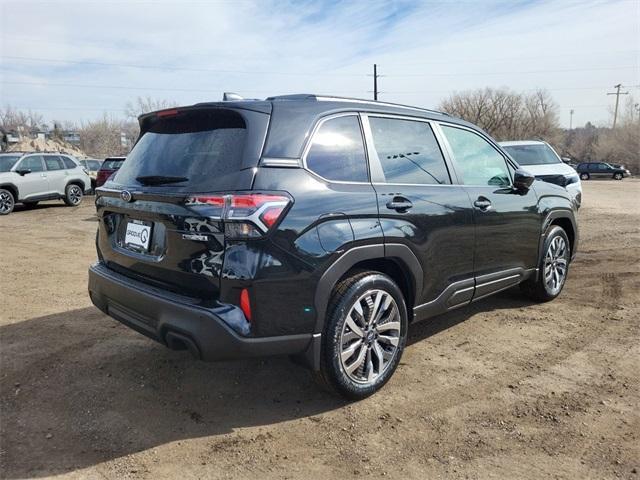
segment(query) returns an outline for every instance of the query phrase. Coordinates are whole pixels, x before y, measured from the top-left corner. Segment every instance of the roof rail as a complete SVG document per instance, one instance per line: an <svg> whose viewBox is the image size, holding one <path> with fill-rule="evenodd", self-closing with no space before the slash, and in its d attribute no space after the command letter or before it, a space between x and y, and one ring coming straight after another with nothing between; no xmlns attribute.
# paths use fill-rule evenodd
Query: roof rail
<svg viewBox="0 0 640 480"><path fill-rule="evenodd" d="M449 116L446 112L430 109L389 102L380 102L380 101L338 96L309 94L292 94L288 95L285 95L269 97L265 100L269 101L290 100L332 101L337 102L362 103L367 104L400 108L439 114Z"/></svg>

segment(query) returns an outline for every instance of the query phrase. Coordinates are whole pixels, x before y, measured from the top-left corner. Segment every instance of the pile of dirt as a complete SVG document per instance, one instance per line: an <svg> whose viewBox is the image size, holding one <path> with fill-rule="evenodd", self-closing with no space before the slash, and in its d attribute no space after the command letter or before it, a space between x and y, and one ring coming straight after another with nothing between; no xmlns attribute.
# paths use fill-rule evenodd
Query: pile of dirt
<svg viewBox="0 0 640 480"><path fill-rule="evenodd" d="M44 139L40 138L32 139L26 138L17 143L10 146L8 151L31 152L57 152L72 155L78 158L87 158L88 156L80 149L73 145L66 142L52 139Z"/></svg>

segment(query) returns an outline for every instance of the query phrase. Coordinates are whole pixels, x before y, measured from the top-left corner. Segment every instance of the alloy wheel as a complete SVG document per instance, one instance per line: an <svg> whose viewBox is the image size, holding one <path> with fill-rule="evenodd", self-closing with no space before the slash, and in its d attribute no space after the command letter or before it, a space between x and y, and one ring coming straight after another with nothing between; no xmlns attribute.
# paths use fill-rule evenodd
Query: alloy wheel
<svg viewBox="0 0 640 480"><path fill-rule="evenodd" d="M550 294L555 295L560 291L566 278L568 262L568 249L565 240L560 236L556 236L551 241L545 255L544 270L544 276L545 282Z"/></svg>
<svg viewBox="0 0 640 480"><path fill-rule="evenodd" d="M13 209L14 203L14 201L11 195L7 192L0 192L0 213L4 214L9 212Z"/></svg>
<svg viewBox="0 0 640 480"><path fill-rule="evenodd" d="M74 205L75 205L79 204L82 199L82 193L81 189L77 186L76 185L72 185L69 189L68 195L69 197L70 202Z"/></svg>
<svg viewBox="0 0 640 480"><path fill-rule="evenodd" d="M398 351L398 346L400 341L401 325L400 313L395 300L388 292L377 289L368 291L358 298L348 311L340 338L340 364L345 374L353 381L362 384L372 384L382 375L391 364Z"/></svg>

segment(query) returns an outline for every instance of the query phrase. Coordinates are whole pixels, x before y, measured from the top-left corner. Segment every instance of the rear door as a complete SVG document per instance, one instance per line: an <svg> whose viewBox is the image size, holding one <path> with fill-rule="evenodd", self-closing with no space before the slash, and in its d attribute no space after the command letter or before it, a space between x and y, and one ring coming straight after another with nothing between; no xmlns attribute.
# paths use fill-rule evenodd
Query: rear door
<svg viewBox="0 0 640 480"><path fill-rule="evenodd" d="M56 155L45 155L44 158L47 171L47 177L49 184L49 189L50 193L56 193L60 195L64 195L68 173L61 157Z"/></svg>
<svg viewBox="0 0 640 480"><path fill-rule="evenodd" d="M49 191L49 187L47 178L47 174L44 169L44 161L42 155L29 155L22 159L15 169L20 170L30 170L31 172L21 177L19 182L20 186L20 200L41 195L46 195Z"/></svg>
<svg viewBox="0 0 640 480"><path fill-rule="evenodd" d="M476 281L476 291L473 298L480 298L493 292L519 283L527 270L536 268L541 230L541 221L537 206L537 196L533 188L524 194L512 188L512 170L503 154L487 138L468 128L450 124L440 123L440 127L446 140L445 144L452 157L454 167L459 179L463 182L473 207L473 212L476 228L474 266Z"/></svg>
<svg viewBox="0 0 640 480"><path fill-rule="evenodd" d="M96 201L100 223L98 241L99 254L108 267L130 277L165 289L200 297L203 302L215 302L218 297L225 250L224 227L221 219L224 206L223 195L233 191L250 190L269 119L268 114L245 110L209 107L181 109L144 116L141 122L141 136L120 169L97 193Z"/></svg>
<svg viewBox="0 0 640 480"><path fill-rule="evenodd" d="M473 292L473 269L474 225L469 199L463 187L455 183L430 122L417 118L385 115L368 114L363 115L371 168L372 181L377 194L379 213L385 241L386 256L393 256L393 245L405 245L412 251L420 263L424 273L422 290L416 293L416 316L421 317L470 302Z"/></svg>

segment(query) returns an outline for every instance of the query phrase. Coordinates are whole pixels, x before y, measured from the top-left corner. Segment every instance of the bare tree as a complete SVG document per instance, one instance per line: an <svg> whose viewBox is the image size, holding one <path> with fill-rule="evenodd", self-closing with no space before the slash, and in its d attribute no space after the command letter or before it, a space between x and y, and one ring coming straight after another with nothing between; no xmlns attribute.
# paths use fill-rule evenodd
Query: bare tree
<svg viewBox="0 0 640 480"><path fill-rule="evenodd" d="M148 97L139 97L133 102L130 101L125 104L125 115L129 118L137 119L137 117L145 113L172 107L177 106L175 101L163 99L156 99L146 96Z"/></svg>
<svg viewBox="0 0 640 480"><path fill-rule="evenodd" d="M619 117L616 129L603 129L599 137L595 150L596 156L600 160L616 164L623 164L634 173L640 173L640 119L635 108L636 103L633 97L629 96L621 113L619 111Z"/></svg>
<svg viewBox="0 0 640 480"><path fill-rule="evenodd" d="M102 158L114 155L122 155L128 153L128 145L122 143L123 122L112 118L105 114L98 120L88 122L82 125L79 131L80 135L80 148L92 157Z"/></svg>
<svg viewBox="0 0 640 480"><path fill-rule="evenodd" d="M5 131L15 131L21 134L27 134L32 130L37 128L43 125L43 116L30 110L26 111L18 110L7 104L4 108L0 108L0 126L2 126Z"/></svg>
<svg viewBox="0 0 640 480"><path fill-rule="evenodd" d="M498 140L507 140L540 138L545 138L552 142L558 140L559 126L556 104L547 92L543 90L539 90L531 94L513 92L508 89L498 89L486 88L459 93L455 93L441 103L440 109L448 113L478 125Z"/></svg>

